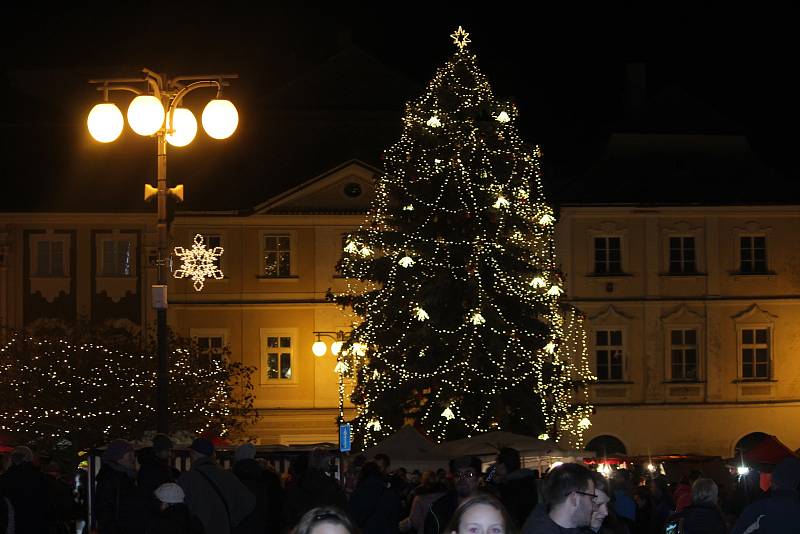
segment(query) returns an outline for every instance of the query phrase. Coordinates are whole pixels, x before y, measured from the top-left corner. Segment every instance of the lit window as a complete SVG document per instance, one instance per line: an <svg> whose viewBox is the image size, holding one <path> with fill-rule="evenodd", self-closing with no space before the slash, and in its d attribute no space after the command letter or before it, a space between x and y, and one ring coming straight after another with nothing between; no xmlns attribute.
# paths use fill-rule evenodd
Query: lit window
<svg viewBox="0 0 800 534"><path fill-rule="evenodd" d="M106 239L102 241L101 255L102 253L100 276L105 277L129 277L133 276L133 244L131 240L125 239Z"/></svg>
<svg viewBox="0 0 800 534"><path fill-rule="evenodd" d="M740 236L740 273L767 273L766 239L766 236Z"/></svg>
<svg viewBox="0 0 800 534"><path fill-rule="evenodd" d="M596 330L596 337L595 350L597 366L597 376L599 380L623 380L624 358L623 336L621 330Z"/></svg>
<svg viewBox="0 0 800 534"><path fill-rule="evenodd" d="M36 242L36 252L35 269L33 275L36 277L61 277L65 275L65 244L63 240L49 240L41 239Z"/></svg>
<svg viewBox="0 0 800 534"><path fill-rule="evenodd" d="M672 329L670 333L671 377L674 380L698 380L698 356L697 331L693 329Z"/></svg>
<svg viewBox="0 0 800 534"><path fill-rule="evenodd" d="M222 236L218 234L208 234L203 236L203 243L207 250L212 250L217 247L223 247L222 242ZM221 269L222 265L222 256L214 257L213 263L217 268Z"/></svg>
<svg viewBox="0 0 800 534"><path fill-rule="evenodd" d="M594 274L617 274L622 272L621 259L621 237L594 237L594 244L595 253L594 260Z"/></svg>
<svg viewBox="0 0 800 534"><path fill-rule="evenodd" d="M770 376L770 361L769 328L746 328L741 330L741 349L742 371L742 378L747 379L768 379Z"/></svg>
<svg viewBox="0 0 800 534"><path fill-rule="evenodd" d="M696 273L695 248L695 242L694 237L669 237L669 272L675 274Z"/></svg>
<svg viewBox="0 0 800 534"><path fill-rule="evenodd" d="M266 337L266 378L269 380L291 380L292 376L292 340L290 336L271 335Z"/></svg>
<svg viewBox="0 0 800 534"><path fill-rule="evenodd" d="M277 235L264 235L264 276L275 278L288 277L291 275L291 258L290 237L287 233Z"/></svg>

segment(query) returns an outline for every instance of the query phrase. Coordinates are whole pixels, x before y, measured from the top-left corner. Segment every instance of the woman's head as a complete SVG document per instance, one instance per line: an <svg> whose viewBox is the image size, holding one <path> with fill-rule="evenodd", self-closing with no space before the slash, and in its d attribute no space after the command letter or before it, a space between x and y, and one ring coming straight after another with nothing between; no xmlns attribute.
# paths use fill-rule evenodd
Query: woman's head
<svg viewBox="0 0 800 534"><path fill-rule="evenodd" d="M595 500L594 507L591 518L591 529L596 532L599 530L608 514L608 505L610 501L610 497L601 489L596 488L595 493L597 496Z"/></svg>
<svg viewBox="0 0 800 534"><path fill-rule="evenodd" d="M450 523L445 531L454 534L513 534L515 531L513 523L503 505L494 497L487 495L481 495L471 498L462 503L456 510Z"/></svg>
<svg viewBox="0 0 800 534"><path fill-rule="evenodd" d="M430 488L434 487L439 481L436 474L433 470L427 470L422 473L421 478L421 485L425 487Z"/></svg>
<svg viewBox="0 0 800 534"><path fill-rule="evenodd" d="M298 524L292 532L292 534L358 534L358 530L353 525L348 517L338 509L330 507L319 507L310 510L302 516Z"/></svg>
<svg viewBox="0 0 800 534"><path fill-rule="evenodd" d="M692 500L694 505L716 505L718 500L718 488L716 484L713 480L706 478L699 478L692 484Z"/></svg>

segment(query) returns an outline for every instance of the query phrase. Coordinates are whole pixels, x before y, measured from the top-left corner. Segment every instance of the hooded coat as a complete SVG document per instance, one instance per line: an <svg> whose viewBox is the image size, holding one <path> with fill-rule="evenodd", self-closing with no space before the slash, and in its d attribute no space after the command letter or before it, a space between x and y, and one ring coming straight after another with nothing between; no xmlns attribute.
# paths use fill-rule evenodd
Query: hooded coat
<svg viewBox="0 0 800 534"><path fill-rule="evenodd" d="M273 472L263 469L255 459L247 458L238 461L234 464L233 472L247 489L254 495L256 503L254 510L243 521L235 531L242 534L259 533L277 534L282 532L283 520L283 509L284 505L283 492L278 475Z"/></svg>
<svg viewBox="0 0 800 534"><path fill-rule="evenodd" d="M97 476L94 507L99 534L140 534L145 528L148 515L148 501L136 485L134 479L135 473L116 463L104 461Z"/></svg>
<svg viewBox="0 0 800 534"><path fill-rule="evenodd" d="M393 534L398 532L398 526L400 519L401 500L398 494L388 486L382 476L370 476L359 483L351 497L348 508L348 513L364 534Z"/></svg>

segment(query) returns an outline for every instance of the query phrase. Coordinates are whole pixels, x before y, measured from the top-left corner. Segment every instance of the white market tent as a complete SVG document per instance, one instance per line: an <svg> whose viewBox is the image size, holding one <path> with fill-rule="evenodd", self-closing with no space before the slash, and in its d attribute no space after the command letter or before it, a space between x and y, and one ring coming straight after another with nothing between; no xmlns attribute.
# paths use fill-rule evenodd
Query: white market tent
<svg viewBox="0 0 800 534"><path fill-rule="evenodd" d="M447 469L450 456L447 452L442 450L439 445L424 436L412 426L405 426L378 444L361 453L371 460L376 454L383 453L389 456L392 468L403 467L410 471L417 469L421 471L430 469L435 470L441 467Z"/></svg>

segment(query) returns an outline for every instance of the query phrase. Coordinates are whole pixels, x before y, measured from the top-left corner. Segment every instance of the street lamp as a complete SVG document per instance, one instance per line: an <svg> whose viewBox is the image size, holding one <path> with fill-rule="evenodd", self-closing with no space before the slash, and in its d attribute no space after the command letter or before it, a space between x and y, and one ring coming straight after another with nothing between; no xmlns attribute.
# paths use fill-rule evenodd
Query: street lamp
<svg viewBox="0 0 800 534"><path fill-rule="evenodd" d="M327 344L320 337L328 337L335 340L331 345L331 353L337 357L337 364L334 370L337 374L338 380L338 402L339 414L338 419L339 425L344 424L344 395L345 391L344 384L344 375L347 370L347 367L343 359L343 355L341 349L345 341L345 333L340 330L336 332L328 331L314 331L313 333L317 339L312 345L312 352L318 357L323 357L327 351Z"/></svg>
<svg viewBox="0 0 800 534"><path fill-rule="evenodd" d="M203 126L210 137L217 139L225 139L234 133L238 124L238 114L232 102L220 98L223 87L230 85L227 80L239 77L234 74L183 76L167 79L149 69L142 69L144 76L137 78L117 78L88 80L97 86L97 90L103 92L103 101L92 108L87 119L87 126L92 137L101 143L110 143L118 138L123 128L123 118L120 109L108 99L110 91L124 91L136 94L127 110L128 123L132 130L141 136L154 136L157 140L157 188L145 183L144 200L157 199L157 284L152 287L153 305L157 313L157 346L158 358L156 399L157 433L168 433L168 401L167 304L168 231L167 198L172 197L179 201L183 201L183 185L167 188L166 171L166 155L167 143L180 147L188 145L195 137L198 123L190 110L178 106L189 92L202 88L216 88L218 94L205 107L202 117Z"/></svg>

